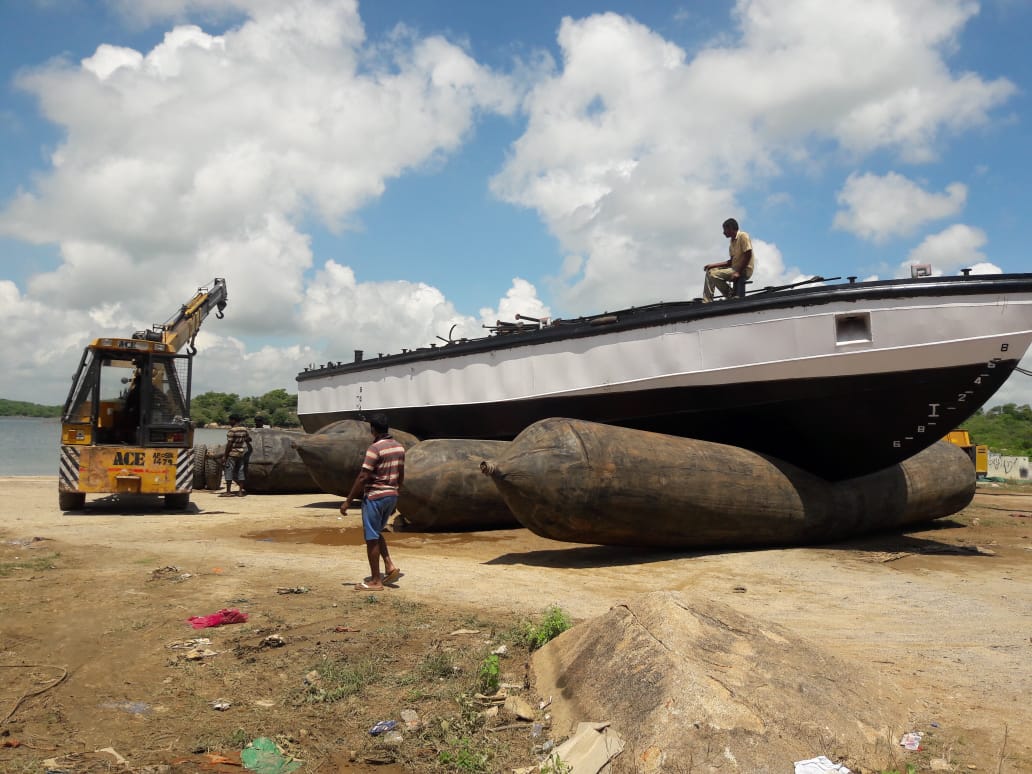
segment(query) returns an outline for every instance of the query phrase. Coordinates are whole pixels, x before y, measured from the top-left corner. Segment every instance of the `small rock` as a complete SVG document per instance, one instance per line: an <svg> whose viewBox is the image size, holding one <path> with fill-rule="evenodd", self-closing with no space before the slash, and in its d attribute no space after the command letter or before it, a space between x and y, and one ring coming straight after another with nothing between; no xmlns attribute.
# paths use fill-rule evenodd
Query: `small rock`
<svg viewBox="0 0 1032 774"><path fill-rule="evenodd" d="M520 719L529 721L534 719L535 715L535 710L528 702L517 696L509 696L505 701L504 708L509 712L515 715Z"/></svg>
<svg viewBox="0 0 1032 774"><path fill-rule="evenodd" d="M410 730L417 730L421 727L421 722L416 711L409 709L401 710L401 718L405 725Z"/></svg>
<svg viewBox="0 0 1032 774"><path fill-rule="evenodd" d="M199 660L217 655L217 652L210 649L201 647L202 648L196 648L187 652L184 656L185 659L190 660Z"/></svg>

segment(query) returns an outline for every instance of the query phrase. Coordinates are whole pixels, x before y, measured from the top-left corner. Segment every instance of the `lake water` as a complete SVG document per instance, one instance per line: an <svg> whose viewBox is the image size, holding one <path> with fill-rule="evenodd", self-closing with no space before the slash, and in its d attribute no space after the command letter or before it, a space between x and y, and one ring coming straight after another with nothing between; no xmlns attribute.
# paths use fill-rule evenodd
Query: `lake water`
<svg viewBox="0 0 1032 774"><path fill-rule="evenodd" d="M60 433L60 420L56 419L0 417L0 476L16 476L57 475ZM226 429L199 428L195 430L194 444L215 445L225 443Z"/></svg>

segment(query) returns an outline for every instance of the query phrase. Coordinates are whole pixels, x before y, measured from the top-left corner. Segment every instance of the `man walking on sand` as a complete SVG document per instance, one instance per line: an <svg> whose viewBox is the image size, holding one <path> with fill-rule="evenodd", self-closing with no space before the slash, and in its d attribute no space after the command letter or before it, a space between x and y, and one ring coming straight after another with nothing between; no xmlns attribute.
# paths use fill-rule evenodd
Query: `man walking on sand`
<svg viewBox="0 0 1032 774"><path fill-rule="evenodd" d="M361 469L355 480L347 497L340 507L340 514L346 515L349 504L362 492L361 508L364 536L371 575L362 582L355 585L357 591L382 591L385 583L392 583L400 577L401 572L391 559L386 541L382 534L389 518L395 509L404 478L405 448L390 436L387 417L381 413L368 418L373 441L367 449ZM384 564L384 575L380 571L380 560L382 556Z"/></svg>

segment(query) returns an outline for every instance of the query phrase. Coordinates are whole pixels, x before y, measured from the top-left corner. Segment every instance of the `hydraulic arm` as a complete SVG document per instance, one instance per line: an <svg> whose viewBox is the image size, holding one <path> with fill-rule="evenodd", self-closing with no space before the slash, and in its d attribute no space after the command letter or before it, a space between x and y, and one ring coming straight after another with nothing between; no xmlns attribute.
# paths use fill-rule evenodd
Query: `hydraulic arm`
<svg viewBox="0 0 1032 774"><path fill-rule="evenodd" d="M133 334L133 338L163 342L171 352L178 352L183 346L188 344L190 354L195 354L194 340L204 320L212 309L216 309L216 317L221 319L227 302L226 283L224 278L215 278L211 285L199 288L194 297L181 307L179 311L164 323L153 325L151 330L139 331Z"/></svg>

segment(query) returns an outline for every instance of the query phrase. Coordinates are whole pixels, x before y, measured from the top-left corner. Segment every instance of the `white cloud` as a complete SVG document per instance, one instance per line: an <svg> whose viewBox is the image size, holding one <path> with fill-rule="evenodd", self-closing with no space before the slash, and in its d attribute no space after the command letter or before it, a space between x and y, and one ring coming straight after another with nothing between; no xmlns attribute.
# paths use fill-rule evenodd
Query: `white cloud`
<svg viewBox="0 0 1032 774"><path fill-rule="evenodd" d="M4 366L0 373L0 394L6 397L44 403L58 403L69 389L76 365L89 338L91 326L84 324L89 320L86 315L51 306L22 294L13 282L0 279L0 328L5 333L0 339L0 353Z"/></svg>
<svg viewBox="0 0 1032 774"><path fill-rule="evenodd" d="M750 227L740 201L760 180L809 171L829 144L848 156L887 151L908 162L933 159L944 136L987 122L988 112L1014 94L1014 85L1003 78L988 82L971 73L952 75L945 60L963 26L978 8L965 0L860 0L830 3L740 0L735 7L737 38L691 55L634 20L609 13L563 21L559 33L561 62L531 90L524 104L529 126L491 186L501 199L537 210L566 252L584 258L579 271L552 279L560 305L580 310L621 302L644 302L673 297L725 248L718 225L731 214ZM959 187L946 192L947 209L964 199Z"/></svg>
<svg viewBox="0 0 1032 774"><path fill-rule="evenodd" d="M516 315L520 315L538 319L550 317L550 310L538 299L536 289L533 284L521 278L517 277L506 294L500 301L497 309L481 308L480 313L482 326L494 326L498 321L518 323Z"/></svg>
<svg viewBox="0 0 1032 774"><path fill-rule="evenodd" d="M217 20L241 14L246 14L275 7L279 0L105 0L106 4L123 17L131 24L137 26L148 26L157 22L181 20L193 16L200 16L208 20ZM337 5L346 6L354 11L358 8L356 0L338 0Z"/></svg>
<svg viewBox="0 0 1032 774"><path fill-rule="evenodd" d="M1001 269L988 261L981 250L987 242L986 234L980 229L963 224L955 224L938 233L928 236L915 248L909 254L907 260L902 263L897 271L897 276L909 278L911 264L930 264L935 275L956 274L960 268L971 268L974 274L989 274L1002 273Z"/></svg>
<svg viewBox="0 0 1032 774"><path fill-rule="evenodd" d="M416 282L332 284L324 289L317 283L338 277L332 261L311 280L307 275L314 262L304 222L315 215L331 230L341 230L361 207L380 196L391 179L434 163L466 142L480 112L512 113L518 102L511 80L478 64L464 50L438 37L418 37L403 29L377 46L367 43L356 3L350 0L298 0L291 2L135 1L118 5L142 22L203 11L238 17L236 24L215 36L194 25L177 25L149 52L102 44L77 66L59 59L22 73L17 84L37 99L45 116L65 132L51 157L52 167L0 209L0 234L39 244L58 244L62 263L56 270L35 275L11 308L49 323L14 347L6 336L0 351L12 368L0 376L0 395L24 395L19 368L32 368L28 352L52 349L56 330L80 348L86 336L125 334L167 319L201 282L225 276L230 298L225 321L205 323L215 357L228 357L216 370L198 366L198 374L242 385L276 368L287 385L308 358L370 345L394 349L432 340L459 317L437 289ZM66 371L79 355L53 355ZM335 301L344 288L346 301L315 311L314 306ZM51 389L45 402L57 402L65 391ZM465 329L474 330L473 318L463 318ZM313 341L305 348L289 342ZM275 350L261 344L272 338Z"/></svg>
<svg viewBox="0 0 1032 774"><path fill-rule="evenodd" d="M459 324L455 337L477 335L472 317L460 315L438 289L425 284L406 281L373 282L359 283L351 268L329 260L316 275L308 287L299 313L302 326L309 336L318 337L319 348L331 352L349 352L353 349L362 349L372 355L372 345L385 354L438 342L436 335L446 336L452 324Z"/></svg>
<svg viewBox="0 0 1032 774"><path fill-rule="evenodd" d="M359 69L361 24L345 4L309 2L257 17L217 38L192 27L175 28L155 49L138 59L105 46L76 69L57 62L20 78L21 86L37 95L48 118L68 130L68 139L54 155L54 171L41 182L38 193L21 193L0 217L1 231L30 241L47 242L70 238L110 241L141 249L156 244L192 247L199 238L251 227L274 214L295 220L312 206L330 227L340 227L343 218L383 192L386 181L461 145L479 109L510 111L516 104L508 82L477 65L462 50L437 38L399 40Z"/></svg>
<svg viewBox="0 0 1032 774"><path fill-rule="evenodd" d="M833 226L880 244L891 237L911 235L929 221L954 216L964 208L967 195L967 186L956 182L947 186L944 194L928 193L909 179L895 172L881 176L870 174L850 174L838 196L838 202L845 208L836 213Z"/></svg>

